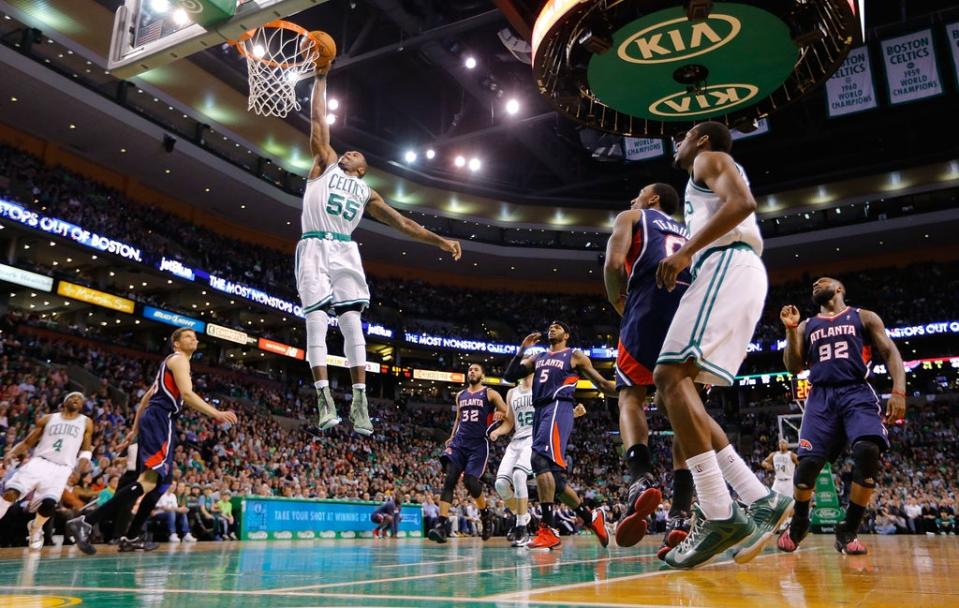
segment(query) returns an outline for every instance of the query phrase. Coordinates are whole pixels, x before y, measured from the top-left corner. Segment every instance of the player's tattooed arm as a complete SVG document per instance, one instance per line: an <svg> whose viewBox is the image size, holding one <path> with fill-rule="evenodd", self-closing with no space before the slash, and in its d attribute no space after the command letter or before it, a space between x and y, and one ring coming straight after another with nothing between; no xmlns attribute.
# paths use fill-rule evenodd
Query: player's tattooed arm
<svg viewBox="0 0 959 608"><path fill-rule="evenodd" d="M317 68L312 92L311 105L311 124L310 147L314 162L309 175L310 179L316 178L325 171L327 167L337 162L337 156L330 143L330 127L326 120L327 114L327 105L326 96L327 90L326 77L332 63Z"/></svg>
<svg viewBox="0 0 959 608"><path fill-rule="evenodd" d="M450 254L455 261L461 259L462 251L459 241L444 238L429 230L413 220L401 214L395 209L388 205L379 193L371 189L370 199L367 208L370 216L379 221L398 230L404 234L416 240L433 245Z"/></svg>
<svg viewBox="0 0 959 608"><path fill-rule="evenodd" d="M516 354L504 372L504 378L511 382L515 382L525 377L534 371L534 363L532 357L524 357L525 351L539 341L542 336L541 332L534 332L524 338Z"/></svg>
<svg viewBox="0 0 959 608"><path fill-rule="evenodd" d="M3 460L4 465L7 466L14 460L26 455L28 451L37 445L51 416L52 415L48 414L40 418L37 423L27 436L10 450L7 453Z"/></svg>
<svg viewBox="0 0 959 608"><path fill-rule="evenodd" d="M906 381L904 365L899 351L886 332L883 322L877 314L871 311L861 309L859 314L863 327L872 344L879 352L893 381L893 386L886 410L886 423L893 423L904 418L906 408L905 399Z"/></svg>
<svg viewBox="0 0 959 608"><path fill-rule="evenodd" d="M605 395L614 397L618 395L614 382L606 379L593 367L589 358L580 351L577 350L572 353L571 361L574 368L581 374L589 379Z"/></svg>
<svg viewBox="0 0 959 608"><path fill-rule="evenodd" d="M787 345L783 352L783 360L788 371L795 375L804 369L805 363L802 351L806 321L800 322L800 313L794 305L786 305L781 309L780 318L786 330Z"/></svg>
<svg viewBox="0 0 959 608"><path fill-rule="evenodd" d="M641 211L625 211L618 215L614 223L612 234L608 240L604 265L604 279L608 301L612 304L617 313L622 317L625 304L626 281L627 277L625 266L626 259L632 238L632 227Z"/></svg>

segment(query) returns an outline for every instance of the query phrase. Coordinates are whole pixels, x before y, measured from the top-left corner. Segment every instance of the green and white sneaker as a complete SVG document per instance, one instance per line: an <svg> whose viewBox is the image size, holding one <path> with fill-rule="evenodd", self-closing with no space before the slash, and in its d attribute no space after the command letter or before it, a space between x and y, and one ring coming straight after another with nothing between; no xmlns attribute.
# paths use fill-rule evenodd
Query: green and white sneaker
<svg viewBox="0 0 959 608"><path fill-rule="evenodd" d="M690 569L706 563L751 535L755 529L755 525L737 504L733 501L731 517L723 520L706 519L698 504L693 506L693 514L690 531L686 538L667 553L664 560L669 566L679 569Z"/></svg>
<svg viewBox="0 0 959 608"><path fill-rule="evenodd" d="M317 393L319 416L317 426L322 430L326 430L335 426L341 422L341 418L337 416L336 409L331 390L328 385L321 389L317 389Z"/></svg>
<svg viewBox="0 0 959 608"><path fill-rule="evenodd" d="M368 404L365 390L359 389L353 389L353 399L350 414L350 419L353 424L355 432L366 437L372 435L374 430L368 412Z"/></svg>
<svg viewBox="0 0 959 608"><path fill-rule="evenodd" d="M794 499L771 490L768 495L757 500L747 507L746 514L755 525L755 531L737 547L732 557L736 563L743 564L755 558L762 550L765 545L788 518L792 515L794 504Z"/></svg>

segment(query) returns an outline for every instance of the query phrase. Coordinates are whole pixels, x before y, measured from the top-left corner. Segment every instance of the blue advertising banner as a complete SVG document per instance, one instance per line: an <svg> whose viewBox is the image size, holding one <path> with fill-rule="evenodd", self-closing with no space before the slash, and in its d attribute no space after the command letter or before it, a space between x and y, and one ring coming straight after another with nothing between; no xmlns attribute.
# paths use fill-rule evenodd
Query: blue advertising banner
<svg viewBox="0 0 959 608"><path fill-rule="evenodd" d="M371 520L372 513L382 504L373 502L350 502L315 499L295 499L250 496L240 499L241 513L240 527L242 540L255 540L371 537L375 525ZM399 529L400 536L422 536L422 513L420 505L403 504Z"/></svg>
<svg viewBox="0 0 959 608"><path fill-rule="evenodd" d="M202 321L177 313L149 306L145 306L143 310L143 316L148 319L167 324L176 327L182 327L192 329L199 333L203 333L206 327L206 323Z"/></svg>

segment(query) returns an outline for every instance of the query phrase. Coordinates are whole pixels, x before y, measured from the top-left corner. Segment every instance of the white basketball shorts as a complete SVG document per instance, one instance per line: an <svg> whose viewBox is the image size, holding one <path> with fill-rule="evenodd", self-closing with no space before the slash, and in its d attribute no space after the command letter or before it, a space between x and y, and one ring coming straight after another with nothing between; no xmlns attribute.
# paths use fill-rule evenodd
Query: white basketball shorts
<svg viewBox="0 0 959 608"><path fill-rule="evenodd" d="M19 468L7 484L5 489L18 490L21 499L31 492L35 493L30 505L34 510L44 498L51 498L59 502L69 477L73 470L72 466L55 463L40 457L33 457L26 464Z"/></svg>
<svg viewBox="0 0 959 608"><path fill-rule="evenodd" d="M357 244L352 241L347 242L314 238L306 238L299 241L296 249L295 262L295 274L298 291L304 314L317 310L331 311L335 306L357 304L368 307L370 295Z"/></svg>
<svg viewBox="0 0 959 608"><path fill-rule="evenodd" d="M680 363L694 359L701 370L695 381L702 384L731 386L745 356L757 323L761 316L768 287L767 272L759 256L745 243L738 243L708 251L694 263L692 283L681 299L656 363Z"/></svg>
<svg viewBox="0 0 959 608"><path fill-rule="evenodd" d="M786 478L784 479L776 478L772 486L772 490L780 494L787 496L793 496L793 480Z"/></svg>
<svg viewBox="0 0 959 608"><path fill-rule="evenodd" d="M512 441L507 447L497 472L497 477L506 478L512 480L513 469L518 469L523 471L530 475L532 474L531 462L532 448L532 437L517 441Z"/></svg>

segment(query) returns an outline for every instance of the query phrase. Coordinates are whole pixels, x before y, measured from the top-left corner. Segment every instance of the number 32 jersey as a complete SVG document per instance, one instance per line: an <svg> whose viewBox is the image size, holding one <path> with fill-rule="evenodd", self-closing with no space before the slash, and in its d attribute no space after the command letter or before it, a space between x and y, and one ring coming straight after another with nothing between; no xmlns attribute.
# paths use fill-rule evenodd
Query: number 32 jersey
<svg viewBox="0 0 959 608"><path fill-rule="evenodd" d="M303 234L314 232L327 232L351 235L359 223L372 192L371 188L360 178L346 174L335 162L328 167L321 175L307 182L304 195L301 227Z"/></svg>

